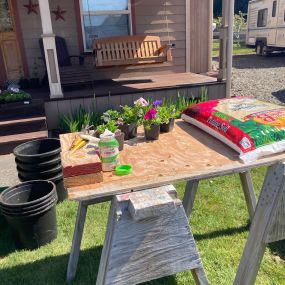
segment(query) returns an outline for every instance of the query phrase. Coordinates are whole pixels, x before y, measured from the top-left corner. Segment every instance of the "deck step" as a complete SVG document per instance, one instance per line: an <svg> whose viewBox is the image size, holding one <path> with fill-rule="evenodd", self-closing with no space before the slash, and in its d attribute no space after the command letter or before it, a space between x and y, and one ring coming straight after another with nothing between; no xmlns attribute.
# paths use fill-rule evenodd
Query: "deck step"
<svg viewBox="0 0 285 285"><path fill-rule="evenodd" d="M39 117L29 117L21 119L15 118L17 119L13 119L2 121L0 121L0 155L5 154L11 153L15 147L25 142L36 139L48 138L48 132L46 122L46 117L41 116Z"/></svg>
<svg viewBox="0 0 285 285"><path fill-rule="evenodd" d="M40 139L47 138L48 136L48 132L49 131L45 130L43 131L29 132L27 133L17 134L5 136L1 136L0 139L0 155L7 154L11 153L15 147L25 142L36 139Z"/></svg>
<svg viewBox="0 0 285 285"><path fill-rule="evenodd" d="M38 131L43 131L47 129L46 122L46 118L44 117L35 117L33 118L19 119L13 120L1 121L0 124L0 136L7 136L25 133L37 132Z"/></svg>

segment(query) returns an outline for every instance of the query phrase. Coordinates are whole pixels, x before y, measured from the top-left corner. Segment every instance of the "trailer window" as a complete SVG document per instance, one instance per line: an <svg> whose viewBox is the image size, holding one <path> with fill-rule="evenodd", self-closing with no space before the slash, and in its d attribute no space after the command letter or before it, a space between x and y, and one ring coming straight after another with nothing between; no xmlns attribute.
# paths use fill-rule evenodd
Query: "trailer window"
<svg viewBox="0 0 285 285"><path fill-rule="evenodd" d="M259 10L258 12L257 27L265 27L267 25L267 21L268 9L261 9L263 10Z"/></svg>
<svg viewBox="0 0 285 285"><path fill-rule="evenodd" d="M276 11L277 5L277 1L273 1L272 12L272 17L276 17Z"/></svg>

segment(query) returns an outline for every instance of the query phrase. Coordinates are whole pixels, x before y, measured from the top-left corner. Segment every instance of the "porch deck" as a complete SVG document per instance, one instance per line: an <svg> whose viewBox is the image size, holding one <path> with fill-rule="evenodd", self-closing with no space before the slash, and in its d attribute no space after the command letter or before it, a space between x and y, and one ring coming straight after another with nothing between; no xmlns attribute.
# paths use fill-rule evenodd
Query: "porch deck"
<svg viewBox="0 0 285 285"><path fill-rule="evenodd" d="M190 97L199 97L201 92L201 87L206 86L208 90L208 98L212 99L225 97L225 82L218 82L216 78L212 76L190 73L170 73L161 75L152 75L141 77L110 79L111 80L94 81L93 87L87 85L76 89L64 89L64 98L48 99L48 93L38 93L32 94L33 98L38 97L42 97L45 101L45 110L47 118L48 128L53 129L57 128L58 124L58 118L54 114L67 114L78 108L80 105L87 109L92 105L99 112L103 112L110 108L118 109L120 105L132 105L133 101L141 97L148 99L161 99L165 98L176 99L178 93L183 96Z"/></svg>

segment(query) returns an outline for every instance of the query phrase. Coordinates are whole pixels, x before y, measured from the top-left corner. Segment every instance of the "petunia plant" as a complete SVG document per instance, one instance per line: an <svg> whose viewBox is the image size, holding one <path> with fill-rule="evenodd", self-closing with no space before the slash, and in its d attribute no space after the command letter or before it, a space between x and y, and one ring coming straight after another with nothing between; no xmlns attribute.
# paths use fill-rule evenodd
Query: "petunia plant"
<svg viewBox="0 0 285 285"><path fill-rule="evenodd" d="M162 124L161 123L161 120L159 116L158 117L158 112L156 108L150 108L145 114L143 120L143 124L146 130L150 130L151 128L151 126L158 125Z"/></svg>

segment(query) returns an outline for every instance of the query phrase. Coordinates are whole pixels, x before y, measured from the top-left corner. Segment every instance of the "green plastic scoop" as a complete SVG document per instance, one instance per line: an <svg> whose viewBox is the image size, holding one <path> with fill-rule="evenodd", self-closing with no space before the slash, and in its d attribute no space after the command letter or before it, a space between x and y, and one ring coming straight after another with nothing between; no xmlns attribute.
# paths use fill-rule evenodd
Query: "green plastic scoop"
<svg viewBox="0 0 285 285"><path fill-rule="evenodd" d="M131 171L133 170L131 165L125 164L127 165L118 165L115 169L115 174L119 176L127 175L133 172Z"/></svg>

